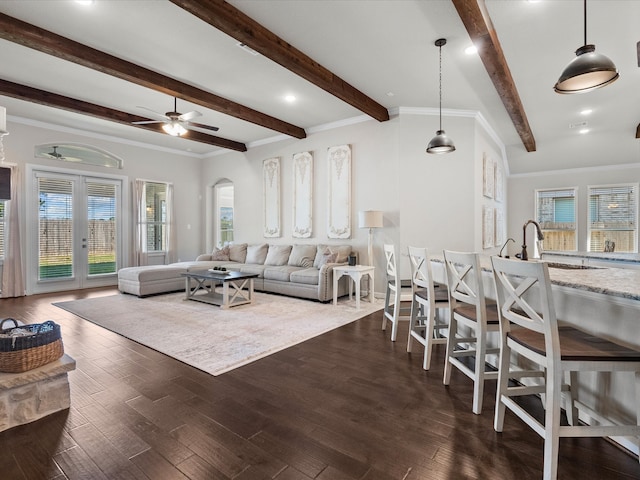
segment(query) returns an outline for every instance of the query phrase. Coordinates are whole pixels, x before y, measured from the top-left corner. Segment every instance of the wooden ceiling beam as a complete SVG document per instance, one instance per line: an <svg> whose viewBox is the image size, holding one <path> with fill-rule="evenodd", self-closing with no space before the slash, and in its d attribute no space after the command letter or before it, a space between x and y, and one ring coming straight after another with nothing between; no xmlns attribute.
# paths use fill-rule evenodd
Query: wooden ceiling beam
<svg viewBox="0 0 640 480"><path fill-rule="evenodd" d="M536 150L536 143L514 81L504 55L496 32L493 26L485 4L484 0L452 0L455 7L473 43L477 47L479 55L528 153Z"/></svg>
<svg viewBox="0 0 640 480"><path fill-rule="evenodd" d="M0 95L6 96L38 104L94 117L167 135L160 124L135 125L131 122L150 120L148 118L131 114L46 91L0 79ZM180 137L194 141L241 152L247 151L246 145L242 143L190 130Z"/></svg>
<svg viewBox="0 0 640 480"><path fill-rule="evenodd" d="M115 77L164 93L243 120L300 139L307 137L304 129L239 104L193 86L87 46L2 13L0 13L0 38L16 43Z"/></svg>
<svg viewBox="0 0 640 480"><path fill-rule="evenodd" d="M381 122L389 120L389 114L387 109L273 33L230 4L222 0L170 0L175 4L212 26L244 44L299 76L366 114Z"/></svg>

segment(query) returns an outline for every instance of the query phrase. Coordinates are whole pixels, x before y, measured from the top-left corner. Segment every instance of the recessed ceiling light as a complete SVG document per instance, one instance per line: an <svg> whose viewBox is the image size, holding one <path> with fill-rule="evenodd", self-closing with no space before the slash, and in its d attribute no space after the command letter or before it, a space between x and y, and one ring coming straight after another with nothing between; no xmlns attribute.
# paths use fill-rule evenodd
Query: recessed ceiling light
<svg viewBox="0 0 640 480"><path fill-rule="evenodd" d="M580 130L579 131L580 134L585 134L589 132L589 129L585 128Z"/></svg>
<svg viewBox="0 0 640 480"><path fill-rule="evenodd" d="M581 115L588 115L592 113L592 109L585 109L580 112Z"/></svg>
<svg viewBox="0 0 640 480"><path fill-rule="evenodd" d="M258 52L242 42L237 42L236 45L248 53L252 54L250 55L258 56L259 54Z"/></svg>
<svg viewBox="0 0 640 480"><path fill-rule="evenodd" d="M470 55L476 54L478 50L476 46L474 45L470 46L465 49L465 54Z"/></svg>
<svg viewBox="0 0 640 480"><path fill-rule="evenodd" d="M295 102L296 98L294 95L290 94L289 94L284 97L284 98L286 102L291 103Z"/></svg>
<svg viewBox="0 0 640 480"><path fill-rule="evenodd" d="M571 128L572 129L581 127L586 128L588 124L588 122L586 121L580 121L582 122L573 123L569 124L569 128Z"/></svg>
<svg viewBox="0 0 640 480"><path fill-rule="evenodd" d="M94 0L76 0L76 4L77 3L81 5L92 5L94 2Z"/></svg>
<svg viewBox="0 0 640 480"><path fill-rule="evenodd" d="M390 92L388 92L385 94L389 97L391 97L395 96L394 92L389 91Z"/></svg>

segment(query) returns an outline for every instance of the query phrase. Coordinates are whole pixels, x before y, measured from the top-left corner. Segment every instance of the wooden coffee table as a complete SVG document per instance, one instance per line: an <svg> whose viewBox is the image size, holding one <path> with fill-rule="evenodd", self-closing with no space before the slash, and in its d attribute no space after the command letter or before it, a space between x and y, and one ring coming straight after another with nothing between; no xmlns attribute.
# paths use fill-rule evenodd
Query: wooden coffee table
<svg viewBox="0 0 640 480"><path fill-rule="evenodd" d="M234 306L252 303L253 299L254 285L254 278L258 278L257 274L244 273L235 271L216 271L207 270L203 271L195 271L181 274L185 279L185 300L192 300L217 305L224 309ZM196 281L196 286L191 289L191 280ZM217 286L222 286L222 293L216 290Z"/></svg>

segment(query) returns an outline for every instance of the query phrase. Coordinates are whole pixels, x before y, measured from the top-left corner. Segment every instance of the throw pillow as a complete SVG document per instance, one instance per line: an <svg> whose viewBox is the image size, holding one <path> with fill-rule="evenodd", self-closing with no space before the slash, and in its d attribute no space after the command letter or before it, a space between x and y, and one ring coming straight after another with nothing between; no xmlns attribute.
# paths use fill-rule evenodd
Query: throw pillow
<svg viewBox="0 0 640 480"><path fill-rule="evenodd" d="M264 264L267 255L268 249L268 244L262 244L258 245L247 245L247 253L245 263L248 264L257 264L261 265Z"/></svg>
<svg viewBox="0 0 640 480"><path fill-rule="evenodd" d="M328 249L330 253L336 253L337 257L335 263L348 263L348 257L351 252L351 245L317 245L317 251L316 256L314 261L314 265L316 268L320 268L320 263L325 252Z"/></svg>
<svg viewBox="0 0 640 480"><path fill-rule="evenodd" d="M332 263L336 263L337 255L337 253L332 253L328 252L323 255L319 263L318 269L320 269L323 265Z"/></svg>
<svg viewBox="0 0 640 480"><path fill-rule="evenodd" d="M303 267L308 268L313 266L315 256L316 252L316 245L293 245L293 247L289 258L288 265L290 266Z"/></svg>
<svg viewBox="0 0 640 480"><path fill-rule="evenodd" d="M229 260L240 263L245 263L247 252L247 243L241 244L233 244L229 246Z"/></svg>
<svg viewBox="0 0 640 480"><path fill-rule="evenodd" d="M230 247L226 246L221 249L215 247L213 253L212 251L211 260L214 261L228 261L230 260L229 253L229 248Z"/></svg>
<svg viewBox="0 0 640 480"><path fill-rule="evenodd" d="M329 247L332 253L336 253L337 257L335 261L337 263L348 263L348 257L351 253L352 249L350 245L333 245Z"/></svg>
<svg viewBox="0 0 640 480"><path fill-rule="evenodd" d="M328 247L327 246L322 244L318 244L313 266L319 269L321 265L319 265L322 260L324 254Z"/></svg>
<svg viewBox="0 0 640 480"><path fill-rule="evenodd" d="M287 264L290 254L292 247L291 245L269 245L267 256L264 264L274 266L282 266Z"/></svg>

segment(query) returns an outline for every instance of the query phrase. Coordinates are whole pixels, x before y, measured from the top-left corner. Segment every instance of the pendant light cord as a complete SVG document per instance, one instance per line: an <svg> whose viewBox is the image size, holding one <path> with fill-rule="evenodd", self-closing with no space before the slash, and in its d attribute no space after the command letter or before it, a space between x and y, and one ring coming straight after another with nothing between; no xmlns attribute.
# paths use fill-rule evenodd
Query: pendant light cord
<svg viewBox="0 0 640 480"><path fill-rule="evenodd" d="M582 45L587 45L587 0L584 0L584 44Z"/></svg>
<svg viewBox="0 0 640 480"><path fill-rule="evenodd" d="M441 51L442 47L440 44L439 49L439 129L441 132L442 128L442 70Z"/></svg>

